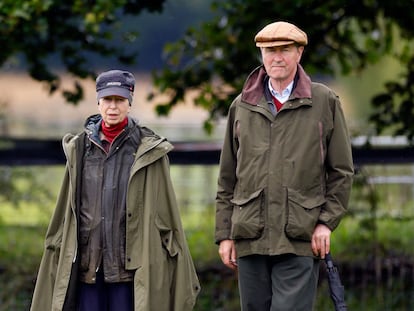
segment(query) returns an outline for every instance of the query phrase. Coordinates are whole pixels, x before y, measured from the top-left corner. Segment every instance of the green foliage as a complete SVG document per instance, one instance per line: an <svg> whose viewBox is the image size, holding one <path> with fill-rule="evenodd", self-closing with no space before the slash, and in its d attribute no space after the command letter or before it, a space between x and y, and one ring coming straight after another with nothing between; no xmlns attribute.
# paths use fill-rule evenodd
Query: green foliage
<svg viewBox="0 0 414 311"><path fill-rule="evenodd" d="M383 132L387 130L396 135L405 135L412 144L414 141L414 124L413 120L414 110L414 55L409 58L408 56L406 63L406 69L400 80L396 81L390 81L385 84L385 92L375 96L372 101L374 111L370 117L370 120L374 122L378 131ZM411 51L413 50L414 44L412 44Z"/></svg>
<svg viewBox="0 0 414 311"><path fill-rule="evenodd" d="M301 63L310 74L334 74L337 64L342 74L363 70L368 64L377 62L382 56L392 53L407 67L407 73L398 82L401 92L393 93L388 97L381 97L373 101L378 110L371 119L380 131L402 117L401 125L395 133L413 135L414 129L412 119L413 114L414 56L409 51L409 43L414 37L411 22L414 18L414 0L343 1L334 0L324 1L305 0L299 1L271 1L239 0L230 2L222 1L214 1L211 8L215 13L215 18L202 24L199 28L190 28L182 39L165 47L165 56L169 65L154 74L154 82L157 88L149 97L159 104L158 113L167 114L175 106L185 100L185 96L191 91L198 91L195 104L211 112L205 124L213 122L216 117L226 115L231 101L240 91L247 75L256 66L260 64L258 52L253 41L254 36L264 25L277 20L286 20L294 23L307 32L309 38L309 42ZM395 28L399 30L402 40L399 44L405 47L400 51L395 50L397 35ZM396 109L392 117L386 114L391 109ZM162 101L159 97L167 95L169 99Z"/></svg>
<svg viewBox="0 0 414 311"><path fill-rule="evenodd" d="M213 217L210 212L209 216L198 215L198 220L203 219L204 221L199 226L190 228L190 226L186 225L186 235L189 247L193 258L197 258L196 265L198 267L202 267L211 263L217 261L218 255L218 247L214 245L214 231L211 229L213 221ZM187 215L183 215L185 219Z"/></svg>
<svg viewBox="0 0 414 311"><path fill-rule="evenodd" d="M407 173L400 167L390 167L386 169L382 166L365 168L357 168L347 215L341 222L339 226L332 235L332 244L333 253L346 262L352 262L365 261L369 258L377 260L391 256L414 256L411 245L412 235L411 231L414 223L414 214L412 210L413 197L411 185L407 185L408 193L403 194L404 185L400 184L388 185L375 184L371 178L375 176L402 176Z"/></svg>
<svg viewBox="0 0 414 311"><path fill-rule="evenodd" d="M38 204L46 204L51 202L55 195L49 191L48 187L36 177L36 168L19 167L15 168L11 167L0 167L0 189L3 189L0 193L0 205L4 208L7 202L16 208L20 207L24 204L34 201ZM4 210L0 217L0 223L1 225L2 215L4 215Z"/></svg>
<svg viewBox="0 0 414 311"><path fill-rule="evenodd" d="M43 249L43 241L46 228L44 226L40 227L23 226L15 225L0 225L0 282L1 286L0 295L0 311L13 310L27 310L30 304L33 286Z"/></svg>
<svg viewBox="0 0 414 311"><path fill-rule="evenodd" d="M412 141L414 136L413 116L414 108L414 69L413 40L414 0L372 0L356 1L334 0L323 1L305 0L295 1L245 0L225 1L213 0L211 7L213 18L197 26L190 27L180 40L165 46L164 54L167 65L160 71L154 73L155 91L148 97L158 103L157 112L161 115L168 115L175 106L185 100L189 92L196 91L195 104L210 112L203 126L207 132L212 132L215 118L225 115L232 100L240 91L247 74L260 63L258 50L254 45L253 39L258 30L267 23L277 20L285 20L295 23L306 31L309 37L309 44L303 56L302 63L311 75L320 74L332 75L337 73L346 74L364 69L369 64L377 62L385 55L391 55L400 62L405 70L399 79L386 83L384 92L375 96L372 102L374 110L370 118L378 133L405 135ZM114 59L123 64L132 64L137 54L130 48L137 45L138 32L133 19L126 18L139 15L146 10L150 12L161 12L167 0L115 0L75 1L37 0L0 1L0 65L6 65L14 56L23 59L29 73L34 79L45 82L51 94L59 90L68 103L77 104L84 96L81 79L95 78L94 68L90 64L90 59ZM54 64L75 77L72 87L62 86L60 76L49 65ZM197 1L187 5L197 6Z"/></svg>
<svg viewBox="0 0 414 311"><path fill-rule="evenodd" d="M37 0L21 1L8 0L0 2L0 44L2 48L0 52L0 64L4 64L11 57L22 54L27 65L29 74L36 80L47 82L50 94L61 88L59 76L51 70L49 63L52 58L57 59L62 62L63 68L68 72L81 79L94 78L95 74L88 64L87 60L92 57L116 57L120 63L130 64L134 61L135 53L125 53L122 43L113 38L115 31L120 27L123 16L140 14L145 9L152 12L161 11L163 4L166 0L149 0L139 1L131 0L63 1L50 0L42 1ZM65 89L61 92L68 102L76 104L83 96L83 90L78 80L75 80L73 89ZM123 33L124 38L133 38L137 37Z"/></svg>

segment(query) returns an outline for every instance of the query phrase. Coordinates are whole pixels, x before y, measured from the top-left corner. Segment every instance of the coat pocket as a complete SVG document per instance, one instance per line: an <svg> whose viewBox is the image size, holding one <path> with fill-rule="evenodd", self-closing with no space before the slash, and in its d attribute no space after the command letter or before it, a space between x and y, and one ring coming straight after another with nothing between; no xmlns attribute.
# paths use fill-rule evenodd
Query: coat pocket
<svg viewBox="0 0 414 311"><path fill-rule="evenodd" d="M297 191L288 188L287 211L287 218L285 228L285 233L289 238L307 241L311 241L312 235L320 214L322 206L325 204L325 198L321 195L305 195Z"/></svg>
<svg viewBox="0 0 414 311"><path fill-rule="evenodd" d="M178 245L177 238L173 229L172 230L169 226L165 225L161 219L157 217L155 221L155 224L158 230L160 235L160 239L163 247L166 250L170 257L176 257L179 252L180 246Z"/></svg>
<svg viewBox="0 0 414 311"><path fill-rule="evenodd" d="M251 194L245 198L236 198L230 201L234 204L232 218L232 224L231 239L249 239L258 238L261 234L264 228L263 207L264 199L263 188Z"/></svg>

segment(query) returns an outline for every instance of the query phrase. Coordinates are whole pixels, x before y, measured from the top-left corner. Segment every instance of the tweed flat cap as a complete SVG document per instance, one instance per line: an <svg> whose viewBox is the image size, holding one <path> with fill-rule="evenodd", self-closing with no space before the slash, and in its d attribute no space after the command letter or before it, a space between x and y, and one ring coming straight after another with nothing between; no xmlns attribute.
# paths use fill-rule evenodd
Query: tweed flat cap
<svg viewBox="0 0 414 311"><path fill-rule="evenodd" d="M255 37L256 47L269 47L285 45L296 43L303 46L307 45L308 41L306 33L293 24L286 22L280 22L282 21L269 24L257 33Z"/></svg>
<svg viewBox="0 0 414 311"><path fill-rule="evenodd" d="M96 80L96 86L97 98L98 100L103 97L116 95L128 99L131 104L135 85L135 79L132 73L127 71L117 70L110 70L100 74Z"/></svg>

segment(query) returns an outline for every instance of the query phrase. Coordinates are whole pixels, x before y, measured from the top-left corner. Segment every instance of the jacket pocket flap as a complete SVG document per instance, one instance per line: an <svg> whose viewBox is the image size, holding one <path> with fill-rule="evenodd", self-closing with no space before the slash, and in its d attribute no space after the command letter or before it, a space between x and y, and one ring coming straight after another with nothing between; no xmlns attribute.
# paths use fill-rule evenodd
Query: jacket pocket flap
<svg viewBox="0 0 414 311"><path fill-rule="evenodd" d="M323 205L326 201L325 197L319 194L304 194L298 191L292 189L288 189L288 200L296 203L302 206L303 208L308 209L312 209L319 206Z"/></svg>
<svg viewBox="0 0 414 311"><path fill-rule="evenodd" d="M254 199L258 198L261 193L262 193L263 189L261 189L251 194L246 198L236 198L231 200L231 203L236 204L234 205L242 206Z"/></svg>

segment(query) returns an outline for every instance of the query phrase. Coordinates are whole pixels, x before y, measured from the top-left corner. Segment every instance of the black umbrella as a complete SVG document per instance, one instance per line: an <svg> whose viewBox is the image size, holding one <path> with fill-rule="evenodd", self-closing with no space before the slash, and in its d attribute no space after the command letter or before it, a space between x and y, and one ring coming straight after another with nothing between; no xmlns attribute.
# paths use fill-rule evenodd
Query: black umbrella
<svg viewBox="0 0 414 311"><path fill-rule="evenodd" d="M332 260L332 257L329 252L325 257L325 261L327 268L327 274L329 287L330 291L330 295L335 307L335 311L348 311L347 306L345 302L344 295L344 286L342 285L338 271Z"/></svg>

